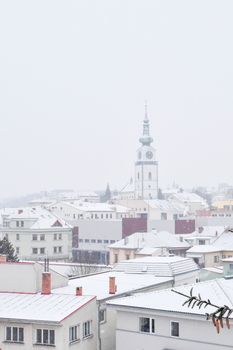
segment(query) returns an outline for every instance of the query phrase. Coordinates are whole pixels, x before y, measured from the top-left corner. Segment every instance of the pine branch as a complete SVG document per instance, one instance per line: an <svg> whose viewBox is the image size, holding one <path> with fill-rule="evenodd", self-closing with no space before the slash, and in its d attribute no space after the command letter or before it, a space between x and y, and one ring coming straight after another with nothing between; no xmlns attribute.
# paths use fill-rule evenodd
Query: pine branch
<svg viewBox="0 0 233 350"><path fill-rule="evenodd" d="M198 296L193 295L193 288L191 288L190 293L190 295L188 295L172 289L172 291L186 298L187 300L182 304L183 306L187 305L188 307L193 308L196 306L198 306L200 310L203 306L205 309L208 305L217 309L215 312L211 313L206 313L206 319L208 320L212 319L212 321L218 333L220 332L220 327L223 328L224 324L224 319L228 329L230 329L230 323L229 318L233 311L233 309L226 305L222 306L216 305L212 303L209 299L205 300L202 299L200 294L198 294Z"/></svg>

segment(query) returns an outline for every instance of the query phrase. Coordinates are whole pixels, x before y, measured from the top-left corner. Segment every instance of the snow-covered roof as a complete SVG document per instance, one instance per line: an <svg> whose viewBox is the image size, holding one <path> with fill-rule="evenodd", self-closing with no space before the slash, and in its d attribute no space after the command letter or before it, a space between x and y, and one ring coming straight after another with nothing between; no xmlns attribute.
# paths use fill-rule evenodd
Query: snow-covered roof
<svg viewBox="0 0 233 350"><path fill-rule="evenodd" d="M36 294L29 294L7 293L0 293L0 319L29 321L44 322L60 322L67 317L90 301L95 297L92 296L85 296L63 295L52 294L48 295Z"/></svg>
<svg viewBox="0 0 233 350"><path fill-rule="evenodd" d="M233 249L233 232L229 231L227 229L219 235L213 243L213 246L217 247L218 246L224 247L226 250L226 248Z"/></svg>
<svg viewBox="0 0 233 350"><path fill-rule="evenodd" d="M175 202L168 200L153 199L151 200L145 200L145 202L150 208L157 209L161 211L165 211L166 212L170 211L174 213L179 213L185 215L187 212L187 207L184 205L180 203Z"/></svg>
<svg viewBox="0 0 233 350"><path fill-rule="evenodd" d="M53 227L56 228L56 227L63 228L71 228L71 226L64 221L64 220L47 210L38 206L36 207L31 207L13 208L9 208L1 210L0 209L0 214L1 218L3 218L8 221L15 220L31 221L31 224L30 229L45 229Z"/></svg>
<svg viewBox="0 0 233 350"><path fill-rule="evenodd" d="M161 250L160 248L146 247L143 248L137 252L137 255L151 255L156 252L160 252Z"/></svg>
<svg viewBox="0 0 233 350"><path fill-rule="evenodd" d="M224 248L222 247L210 245L195 245L186 252L187 254L192 253L208 253L221 251Z"/></svg>
<svg viewBox="0 0 233 350"><path fill-rule="evenodd" d="M207 204L206 200L197 194L192 192L181 192L173 194L172 194L171 198L174 200L177 200L184 203L200 203L206 208L208 208L208 204Z"/></svg>
<svg viewBox="0 0 233 350"><path fill-rule="evenodd" d="M132 181L128 183L120 192L121 193L134 193L135 190L133 182Z"/></svg>
<svg viewBox="0 0 233 350"><path fill-rule="evenodd" d="M201 238L202 236L209 237L216 237L221 234L222 234L226 227L222 226L203 226L201 227L193 232L193 233L186 235L188 234L184 234L183 237L187 237L187 236L191 237L191 236L195 237L199 237ZM200 232L199 230L200 228Z"/></svg>
<svg viewBox="0 0 233 350"><path fill-rule="evenodd" d="M96 295L98 300L106 299L112 297L112 294L109 294L109 277L115 277L116 281L117 289L115 296L127 293L133 292L133 291L151 287L157 285L171 281L173 279L170 277L158 277L148 274L127 274L123 272L115 271L111 271L83 277L72 279L69 281L69 285L66 287L58 288L53 290L53 293L62 294L74 294L77 286L81 286L83 290L83 295Z"/></svg>
<svg viewBox="0 0 233 350"><path fill-rule="evenodd" d="M132 259L119 262L114 268L115 271L123 271L126 273L134 273L141 274L139 273L148 274L152 274L156 276L175 276L181 274L199 270L197 264L190 258L185 258L177 256L171 257L148 257Z"/></svg>
<svg viewBox="0 0 233 350"><path fill-rule="evenodd" d="M138 249L146 247L155 248L162 247L171 248L188 248L189 246L187 242L182 242L177 238L175 234L172 234L166 231L155 232L153 231L151 232L137 232L128 236L127 237L112 244L108 247L113 248L134 249Z"/></svg>
<svg viewBox="0 0 233 350"><path fill-rule="evenodd" d="M138 308L170 312L175 312L189 314L205 315L206 313L210 313L217 310L214 308L209 306L199 309L198 305L188 309L187 305L183 306L184 301L188 299L174 292L170 289L166 290L156 291L143 294L138 294L128 297L115 299L107 302L109 304L116 307L128 307L132 308L136 307ZM232 308L233 306L233 280L217 279L198 283L193 285L187 285L180 287L176 287L175 290L189 295L190 290L193 286L193 295L197 295L200 294L203 299L210 299L212 303L220 306L227 305Z"/></svg>
<svg viewBox="0 0 233 350"><path fill-rule="evenodd" d="M128 213L130 210L131 209L120 205L115 204L101 203L96 203L79 201L75 201L73 202L67 202L63 205L68 205L72 207L81 211L88 212L107 212L114 213L112 212L124 213Z"/></svg>
<svg viewBox="0 0 233 350"><path fill-rule="evenodd" d="M222 276L223 272L223 266L218 266L216 267L209 267L203 268L200 272L203 270L206 271L214 273L221 274Z"/></svg>

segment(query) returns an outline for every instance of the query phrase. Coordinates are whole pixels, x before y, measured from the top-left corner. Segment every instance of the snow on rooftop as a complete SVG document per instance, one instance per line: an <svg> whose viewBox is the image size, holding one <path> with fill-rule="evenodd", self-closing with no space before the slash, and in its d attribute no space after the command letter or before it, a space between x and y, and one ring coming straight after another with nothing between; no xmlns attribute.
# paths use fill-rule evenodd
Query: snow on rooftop
<svg viewBox="0 0 233 350"><path fill-rule="evenodd" d="M139 274L141 273L148 274L152 274L156 276L173 276L199 270L197 264L190 258L185 258L177 256L171 257L145 257L122 261L117 264L114 268L115 271L123 271L126 273L135 273Z"/></svg>
<svg viewBox="0 0 233 350"><path fill-rule="evenodd" d="M163 211L170 211L176 213L180 213L184 215L187 213L187 208L185 205L167 200L154 199L152 200L145 200L145 204L146 202L149 207Z"/></svg>
<svg viewBox="0 0 233 350"><path fill-rule="evenodd" d="M137 232L123 239L116 242L109 246L111 248L140 249L141 248L148 247L155 248L162 247L171 248L169 247L178 248L182 248L189 247L189 244L186 242L182 242L177 238L175 234L172 234L166 231L155 232L151 231L153 232Z"/></svg>
<svg viewBox="0 0 233 350"><path fill-rule="evenodd" d="M219 247L211 245L196 245L194 246L188 250L187 251L186 253L188 254L189 253L206 253L217 252L224 249L222 248L224 247Z"/></svg>
<svg viewBox="0 0 233 350"><path fill-rule="evenodd" d="M112 294L109 294L109 277L115 277L116 279L117 291L115 295L119 295L125 293L129 293L136 290L146 288L168 282L172 280L171 277L156 277L152 275L146 274L127 274L123 272L115 271L111 271L83 277L72 279L69 281L69 285L67 287L57 288L53 290L53 294L75 294L76 287L82 286L84 296L85 295L96 295L97 299L100 300L112 297Z"/></svg>
<svg viewBox="0 0 233 350"><path fill-rule="evenodd" d="M174 293L170 288L166 290L156 291L143 294L137 294L128 297L116 299L106 302L111 305L117 307L121 306L133 308L135 307L145 309L173 312L204 315L212 312L217 310L211 306L199 309L198 305L193 308L188 308L187 306L183 306L184 301L188 299L178 294ZM190 290L193 286L193 295L198 295L199 292L203 299L210 299L212 303L222 306L223 305L227 305L232 308L233 306L233 280L217 279L198 283L193 285L187 285L180 287L176 287L175 290L183 293L189 295Z"/></svg>
<svg viewBox="0 0 233 350"><path fill-rule="evenodd" d="M70 206L81 211L90 212L109 212L128 213L130 210L130 208L115 204L101 203L97 203L78 201L74 201L76 202L69 202L65 203L65 204Z"/></svg>
<svg viewBox="0 0 233 350"><path fill-rule="evenodd" d="M1 210L0 209L0 214L1 218L4 218L4 220L11 221L18 220L31 221L31 224L30 229L45 229L53 227L56 228L56 227L65 228L71 228L71 226L64 221L64 220L47 210L38 206L36 207L31 207L13 208L9 208Z"/></svg>
<svg viewBox="0 0 233 350"><path fill-rule="evenodd" d="M49 294L51 295L33 294L2 293L0 293L0 319L30 321L53 322L61 322L64 318L68 316L92 300L94 296L83 296L63 295Z"/></svg>
<svg viewBox="0 0 233 350"><path fill-rule="evenodd" d="M200 203L204 205L204 207L208 208L208 204L207 204L206 200L197 194L192 192L178 192L180 193L173 194L172 197L174 200L178 200L184 203Z"/></svg>

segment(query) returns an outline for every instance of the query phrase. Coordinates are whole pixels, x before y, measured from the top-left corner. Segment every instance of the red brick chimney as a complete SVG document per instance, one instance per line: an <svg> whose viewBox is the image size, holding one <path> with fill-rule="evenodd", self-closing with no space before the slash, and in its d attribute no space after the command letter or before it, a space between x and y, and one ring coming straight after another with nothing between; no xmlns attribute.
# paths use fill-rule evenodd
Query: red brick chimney
<svg viewBox="0 0 233 350"><path fill-rule="evenodd" d="M117 290L117 287L115 281L115 277L109 277L109 294L115 294Z"/></svg>
<svg viewBox="0 0 233 350"><path fill-rule="evenodd" d="M0 255L0 263L6 263L7 261L7 256L5 255Z"/></svg>
<svg viewBox="0 0 233 350"><path fill-rule="evenodd" d="M76 287L76 296L82 296L83 295L82 292L82 287Z"/></svg>
<svg viewBox="0 0 233 350"><path fill-rule="evenodd" d="M51 273L49 272L43 272L42 275L42 289L41 294L42 294L46 295L51 294Z"/></svg>

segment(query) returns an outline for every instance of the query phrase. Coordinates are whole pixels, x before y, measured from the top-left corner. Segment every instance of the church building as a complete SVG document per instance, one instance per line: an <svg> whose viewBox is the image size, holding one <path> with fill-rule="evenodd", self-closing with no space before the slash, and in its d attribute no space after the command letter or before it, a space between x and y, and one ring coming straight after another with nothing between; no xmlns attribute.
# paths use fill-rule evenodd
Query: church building
<svg viewBox="0 0 233 350"><path fill-rule="evenodd" d="M135 172L134 185L132 179L131 179L130 183L126 185L120 193L121 199L139 199L143 200L152 199L158 199L158 163L156 159L156 153L155 149L151 146L153 139L150 135L150 125L147 110L147 106L145 106L145 116L143 122L143 129L142 136L138 139L141 145L137 151L137 158L135 164Z"/></svg>

